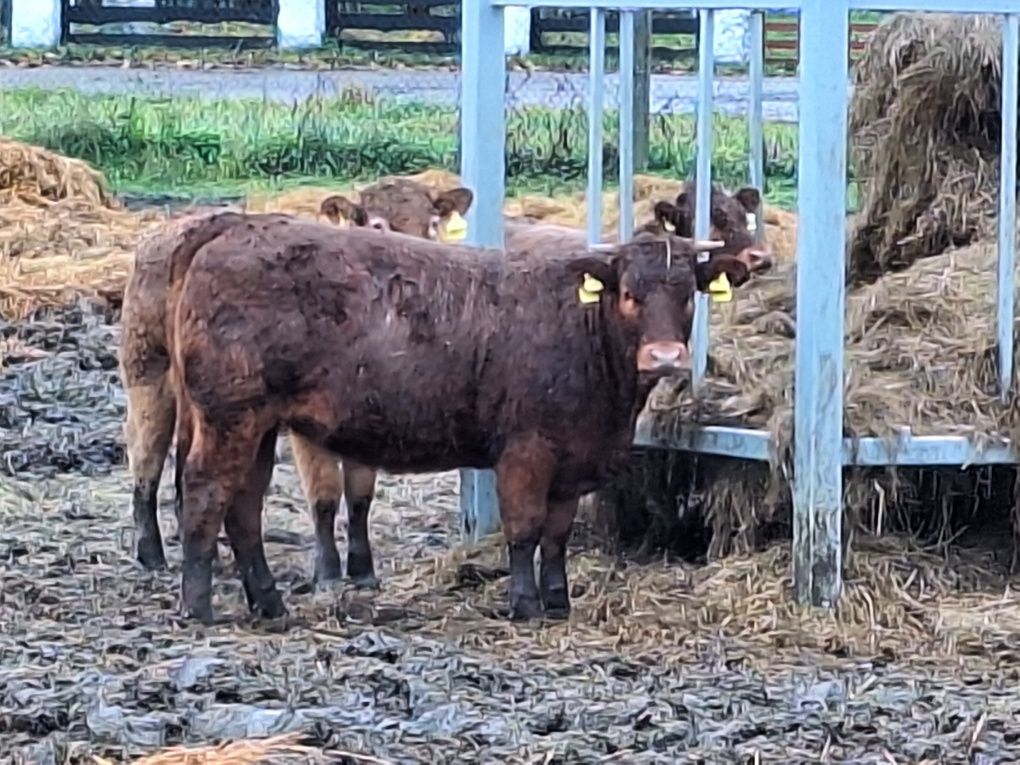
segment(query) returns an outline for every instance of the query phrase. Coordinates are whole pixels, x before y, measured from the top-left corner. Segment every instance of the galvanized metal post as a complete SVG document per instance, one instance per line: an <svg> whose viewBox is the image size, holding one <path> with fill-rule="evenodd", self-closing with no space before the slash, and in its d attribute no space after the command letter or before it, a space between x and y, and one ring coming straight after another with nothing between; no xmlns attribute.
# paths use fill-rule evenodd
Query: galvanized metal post
<svg viewBox="0 0 1020 765"><path fill-rule="evenodd" d="M504 244L503 217L502 207L505 195L505 75L503 10L487 0L475 0L462 6L461 153L461 174L465 185L474 192L475 200L468 214L468 241L472 244L502 248ZM460 504L464 530L469 538L476 539L499 530L500 524L494 472L490 471L461 470Z"/></svg>
<svg viewBox="0 0 1020 765"><path fill-rule="evenodd" d="M697 128L695 236L699 239L706 239L710 236L711 220L711 196L712 184L711 163L713 151L714 71L714 10L700 10ZM711 307L707 294L698 293L696 297L693 342L692 386L696 390L702 385L707 369L709 338L709 314ZM698 253L699 261L708 260L708 253Z"/></svg>
<svg viewBox="0 0 1020 765"><path fill-rule="evenodd" d="M834 605L841 589L842 461L843 432L846 168L849 24L848 0L803 0L801 7L800 59L801 65L799 149L796 310L794 452L794 575L797 600L826 608Z"/></svg>
<svg viewBox="0 0 1020 765"><path fill-rule="evenodd" d="M1017 193L1017 125L1018 67L1020 63L1020 18L1015 14L1007 14L1003 22L1002 47L1001 169L1000 174L998 232L997 306L997 336L1000 394L1003 400L1008 399L1012 391L1014 358L1015 276Z"/></svg>
<svg viewBox="0 0 1020 765"><path fill-rule="evenodd" d="M619 43L619 232L620 240L624 241L631 237L634 227L633 176L634 172L635 136L634 92L635 74L634 40L635 36L635 13L631 11L620 11Z"/></svg>
<svg viewBox="0 0 1020 765"><path fill-rule="evenodd" d="M749 88L748 121L750 169L750 183L759 190L764 198L765 184L763 128L764 37L764 12L754 11L750 17ZM764 224L762 219L763 201L755 212L757 225L755 238L758 243L762 241L764 233Z"/></svg>
<svg viewBox="0 0 1020 765"><path fill-rule="evenodd" d="M605 73L605 10L592 8L590 12L589 67L589 93L588 116L589 125L588 156L587 213L587 237L590 245L601 241L602 212L603 160L604 77Z"/></svg>

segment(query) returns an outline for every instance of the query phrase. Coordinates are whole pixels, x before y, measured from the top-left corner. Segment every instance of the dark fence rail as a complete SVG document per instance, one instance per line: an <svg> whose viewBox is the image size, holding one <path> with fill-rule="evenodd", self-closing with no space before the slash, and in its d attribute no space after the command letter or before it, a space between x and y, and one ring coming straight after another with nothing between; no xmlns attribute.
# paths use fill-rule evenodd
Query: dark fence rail
<svg viewBox="0 0 1020 765"><path fill-rule="evenodd" d="M123 0L63 0L62 37L65 43L136 46L211 47L268 47L273 45L277 11L277 0L136 0L130 3ZM218 33L215 28L225 25L242 25L246 27L229 34ZM182 31L175 33L158 28L168 24L177 25ZM138 31L138 25L152 26L152 31ZM101 29L111 25L124 28L113 30ZM214 27L211 31L202 29L202 25Z"/></svg>
<svg viewBox="0 0 1020 765"><path fill-rule="evenodd" d="M530 47L532 52L573 56L586 56L588 48L587 36L590 22L588 10L535 9L532 14ZM654 59L669 61L695 57L698 49L699 24L696 12L685 10L681 11L655 11L652 15L652 55ZM611 35L619 32L619 13L610 10L606 15L606 32ZM666 45L667 40L675 44Z"/></svg>
<svg viewBox="0 0 1020 765"><path fill-rule="evenodd" d="M376 50L396 50L401 52L446 55L458 55L460 47L460 0L414 0L410 2L367 2L363 0L326 0L326 37L338 40L342 46Z"/></svg>

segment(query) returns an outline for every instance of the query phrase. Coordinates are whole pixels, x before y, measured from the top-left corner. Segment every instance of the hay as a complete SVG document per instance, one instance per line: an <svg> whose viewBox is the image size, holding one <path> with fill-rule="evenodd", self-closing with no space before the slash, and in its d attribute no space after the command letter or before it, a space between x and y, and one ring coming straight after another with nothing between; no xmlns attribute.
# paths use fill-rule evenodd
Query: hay
<svg viewBox="0 0 1020 765"><path fill-rule="evenodd" d="M83 295L119 301L140 232L160 217L152 213L140 215L125 210L108 195L105 178L85 163L12 141L0 138L0 318L16 319L41 306L71 303Z"/></svg>
<svg viewBox="0 0 1020 765"><path fill-rule="evenodd" d="M852 161L862 192L860 221L851 239L848 267L850 282L874 280L887 271L905 268L912 262L991 235L994 230L999 178L1001 51L1000 21L994 16L923 14L890 15L875 31L856 67L855 88L850 110Z"/></svg>
<svg viewBox="0 0 1020 765"><path fill-rule="evenodd" d="M994 311L996 246L979 244L916 262L910 269L891 274L847 294L844 423L847 437L879 436L895 441L904 426L915 435L965 435L980 444L1003 437L1020 437L1020 420L1015 402L1002 403L998 398ZM697 401L683 382L666 380L654 390L645 412L657 430L671 432L679 422L748 426L768 430L778 446L773 465L732 465L724 460L699 459L696 483L705 494L703 510L715 531L713 555L728 550L734 533L742 538L736 549L754 548L763 529L779 514L789 514L789 484L792 444L795 265L786 262L746 287L732 305L713 309L709 379ZM883 500L892 503L909 482L894 472L854 471L845 500L852 521L874 514ZM664 483L661 473L652 483Z"/></svg>
<svg viewBox="0 0 1020 765"><path fill-rule="evenodd" d="M93 207L108 207L113 206L105 178L97 171L83 161L62 156L41 148L0 137L0 204L7 203L14 199L37 205L64 200L77 200Z"/></svg>
<svg viewBox="0 0 1020 765"><path fill-rule="evenodd" d="M215 746L181 747L172 747L154 754L132 760L133 765L254 765L263 763L310 762L316 757L317 749L299 744L302 737L300 734L287 734L263 739L237 741ZM109 761L96 757L97 765L106 765ZM365 762L379 762L371 758L365 758ZM356 762L360 759L351 758Z"/></svg>

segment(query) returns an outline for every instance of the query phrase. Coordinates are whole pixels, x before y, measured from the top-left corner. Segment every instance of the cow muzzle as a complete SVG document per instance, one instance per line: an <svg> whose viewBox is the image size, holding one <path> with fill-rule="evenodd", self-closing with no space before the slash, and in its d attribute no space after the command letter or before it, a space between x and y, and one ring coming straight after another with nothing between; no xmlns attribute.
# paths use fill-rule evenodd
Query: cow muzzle
<svg viewBox="0 0 1020 765"><path fill-rule="evenodd" d="M659 341L644 344L639 348L637 356L637 366L640 374L668 375L690 370L690 352L687 342Z"/></svg>

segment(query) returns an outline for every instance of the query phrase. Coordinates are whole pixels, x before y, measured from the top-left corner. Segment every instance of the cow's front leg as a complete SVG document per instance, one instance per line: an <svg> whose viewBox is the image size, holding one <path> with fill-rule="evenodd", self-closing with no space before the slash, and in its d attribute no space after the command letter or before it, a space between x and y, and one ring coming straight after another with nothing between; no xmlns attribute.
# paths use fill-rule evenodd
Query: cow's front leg
<svg viewBox="0 0 1020 765"><path fill-rule="evenodd" d="M540 590L546 616L552 618L566 618L570 611L569 588L566 570L566 551L579 503L579 497L567 501L551 502L541 536Z"/></svg>
<svg viewBox="0 0 1020 765"><path fill-rule="evenodd" d="M547 495L555 465L555 459L548 443L536 435L521 439L516 439L508 445L496 465L497 485L503 531L508 545L511 573L509 589L510 617L514 621L540 618L543 612L534 570L534 558L547 514Z"/></svg>

